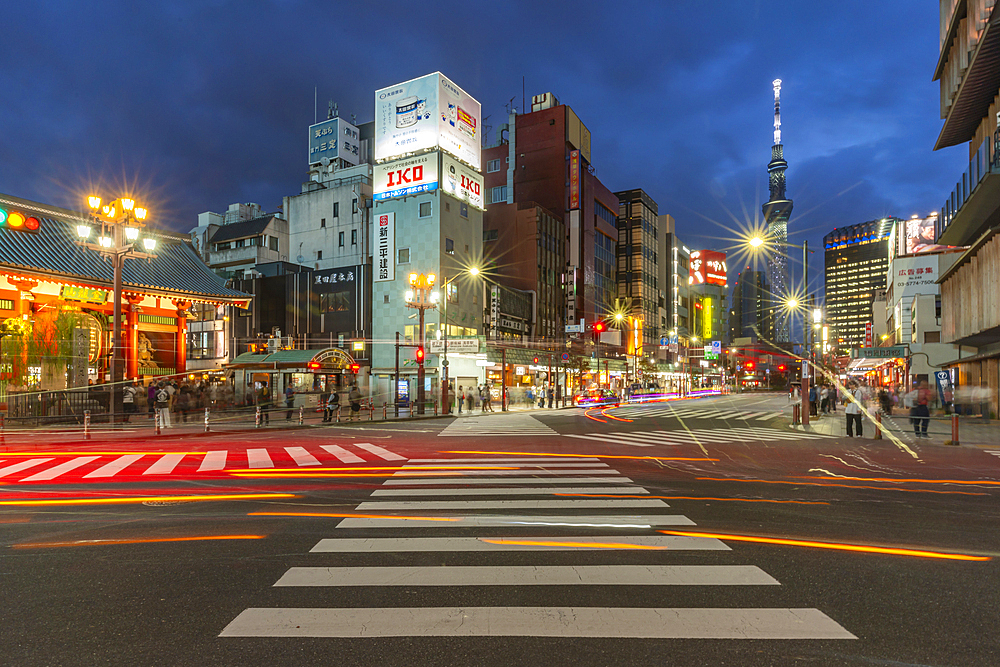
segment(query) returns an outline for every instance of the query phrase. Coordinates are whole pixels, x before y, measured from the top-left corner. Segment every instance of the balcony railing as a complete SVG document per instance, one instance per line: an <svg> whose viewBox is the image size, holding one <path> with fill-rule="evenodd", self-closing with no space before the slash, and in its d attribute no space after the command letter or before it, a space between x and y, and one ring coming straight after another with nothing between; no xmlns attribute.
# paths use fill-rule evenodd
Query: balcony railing
<svg viewBox="0 0 1000 667"><path fill-rule="evenodd" d="M981 146L969 164L961 179L942 208L938 223L939 227L937 231L938 236L947 229L957 214L973 194L981 181L990 173L1000 173L1000 155L997 151L993 141L987 140Z"/></svg>

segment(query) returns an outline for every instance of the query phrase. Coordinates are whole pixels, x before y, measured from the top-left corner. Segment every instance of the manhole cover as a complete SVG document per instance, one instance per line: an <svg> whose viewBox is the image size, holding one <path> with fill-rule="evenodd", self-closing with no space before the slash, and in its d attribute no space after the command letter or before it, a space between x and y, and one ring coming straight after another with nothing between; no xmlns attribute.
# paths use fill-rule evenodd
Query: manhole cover
<svg viewBox="0 0 1000 667"><path fill-rule="evenodd" d="M172 505L181 504L182 501L176 500L151 500L149 501L143 501L142 504L148 506L165 506Z"/></svg>

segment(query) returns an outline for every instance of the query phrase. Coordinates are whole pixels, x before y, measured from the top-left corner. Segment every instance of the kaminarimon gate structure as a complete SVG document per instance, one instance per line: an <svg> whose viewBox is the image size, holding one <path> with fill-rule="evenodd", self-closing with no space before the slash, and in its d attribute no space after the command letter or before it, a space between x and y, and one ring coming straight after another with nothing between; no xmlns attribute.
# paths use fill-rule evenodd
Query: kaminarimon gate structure
<svg viewBox="0 0 1000 667"><path fill-rule="evenodd" d="M0 395L10 382L22 389L57 389L110 379L110 343L112 338L114 305L112 262L92 250L86 250L78 244L77 226L91 222L79 213L0 194L0 321L0 340L3 357L0 361ZM230 288L202 262L184 235L146 228L142 234L157 239L153 259L125 258L123 268L122 293L122 329L125 378L140 379L186 372L186 322L196 304L247 307L251 296Z"/></svg>

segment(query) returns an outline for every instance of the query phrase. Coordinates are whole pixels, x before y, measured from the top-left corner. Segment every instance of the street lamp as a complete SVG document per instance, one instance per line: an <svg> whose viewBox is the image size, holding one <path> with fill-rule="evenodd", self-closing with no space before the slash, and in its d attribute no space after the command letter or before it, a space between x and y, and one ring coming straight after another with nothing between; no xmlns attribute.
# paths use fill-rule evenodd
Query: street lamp
<svg viewBox="0 0 1000 667"><path fill-rule="evenodd" d="M118 414L122 412L122 395L116 385L124 380L121 334L122 269L125 257L152 259L157 240L148 236L142 239L142 250L136 249L148 210L137 205L134 199L121 197L102 205L102 197L92 195L87 198L90 210L88 217L99 230L96 243L89 240L93 230L90 225L82 224L77 226L78 244L85 250L92 250L111 260L113 267L113 285L114 301L113 334L111 346L111 378L112 382L111 403L112 421L116 421Z"/></svg>
<svg viewBox="0 0 1000 667"><path fill-rule="evenodd" d="M437 308L437 293L432 291L436 278L435 274L425 274L410 273L409 278L409 283L412 288L405 293L406 307L419 309L419 344L417 352L418 370L417 405L418 414L425 414L425 390L424 386L425 376L425 349L424 314L425 310Z"/></svg>

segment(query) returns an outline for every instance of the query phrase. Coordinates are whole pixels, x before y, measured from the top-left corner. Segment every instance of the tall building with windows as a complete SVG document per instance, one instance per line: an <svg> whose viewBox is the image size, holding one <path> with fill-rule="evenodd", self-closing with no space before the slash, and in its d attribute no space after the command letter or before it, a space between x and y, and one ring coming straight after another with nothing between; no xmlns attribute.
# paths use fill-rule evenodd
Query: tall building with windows
<svg viewBox="0 0 1000 667"><path fill-rule="evenodd" d="M986 387L990 389L992 411L1000 413L1000 301L996 297L1000 273L1000 64L1000 16L994 0L965 0L940 3L940 55L933 78L940 81L940 115L944 121L935 150L966 143L969 162L964 174L954 174L956 186L940 211L937 243L943 246L970 246L939 278L942 305L941 340L960 347L947 367L953 370L953 382L960 387Z"/></svg>
<svg viewBox="0 0 1000 667"><path fill-rule="evenodd" d="M774 250L769 265L769 282L771 289L770 307L779 312L778 304L784 303L791 295L790 287L791 283L787 254L787 225L794 203L786 196L785 171L788 165L783 156L783 145L781 141L780 98L781 79L777 79L772 82L774 94L774 143L772 147L772 159L768 165L769 183L769 201L763 205L762 209L769 246ZM786 343L791 340L790 319L779 313L774 329L777 342Z"/></svg>
<svg viewBox="0 0 1000 667"><path fill-rule="evenodd" d="M655 355L666 326L665 296L663 290L666 284L660 281L659 218L657 203L641 188L615 193L619 201L617 224L618 228L617 251L617 291L620 302L629 312L631 317L642 322L642 344L644 356Z"/></svg>
<svg viewBox="0 0 1000 667"><path fill-rule="evenodd" d="M489 234L500 225L494 219L494 212L509 217L500 204L536 205L542 208L563 225L555 241L564 255L557 278L564 292L563 316L565 324L577 324L583 319L588 327L598 319L606 319L613 309L618 293L616 258L619 200L595 175L591 162L591 133L570 107L559 103L552 93L533 96L531 112L511 115L498 129L495 143L483 150L486 213L484 233ZM503 265L504 259L486 257L487 262ZM534 264L524 266L524 271L532 273Z"/></svg>
<svg viewBox="0 0 1000 667"><path fill-rule="evenodd" d="M841 351L865 345L866 327L873 319L872 303L876 295L885 291L890 252L890 236L899 219L890 217L835 229L824 237L825 261L825 310L833 348Z"/></svg>
<svg viewBox="0 0 1000 667"><path fill-rule="evenodd" d="M753 269L748 266L738 274L734 289L729 320L729 333L731 341L736 345L737 339L748 338L755 342L762 337L768 340L773 340L774 332L774 310L765 272Z"/></svg>

